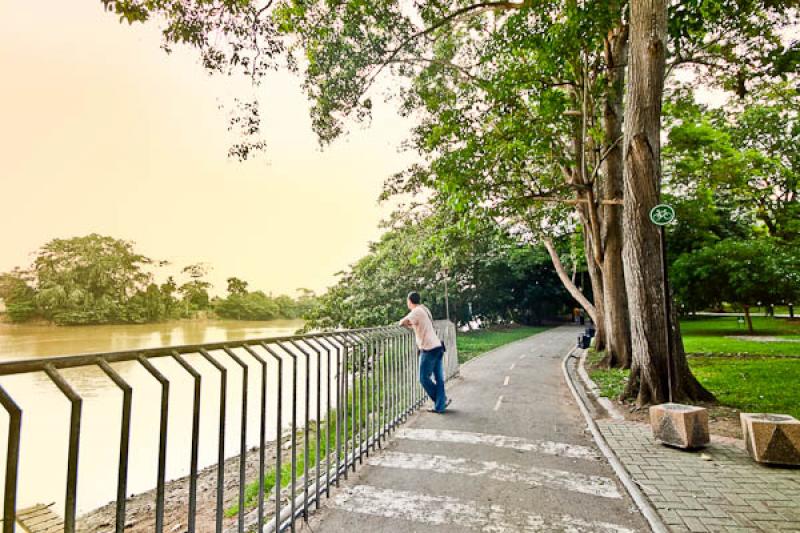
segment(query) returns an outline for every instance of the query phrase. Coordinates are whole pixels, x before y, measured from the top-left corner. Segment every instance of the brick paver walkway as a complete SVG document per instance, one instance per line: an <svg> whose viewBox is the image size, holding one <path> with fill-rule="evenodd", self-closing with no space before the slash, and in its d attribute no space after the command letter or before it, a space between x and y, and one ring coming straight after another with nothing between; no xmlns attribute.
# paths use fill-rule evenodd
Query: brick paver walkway
<svg viewBox="0 0 800 533"><path fill-rule="evenodd" d="M748 532L757 531L780 532L800 532L800 469L783 469L758 465L751 460L743 450L735 446L714 442L702 451L683 451L661 445L654 440L649 426L631 422L607 420L597 420L598 424L608 443L636 482L651 501L666 524L675 532Z"/></svg>

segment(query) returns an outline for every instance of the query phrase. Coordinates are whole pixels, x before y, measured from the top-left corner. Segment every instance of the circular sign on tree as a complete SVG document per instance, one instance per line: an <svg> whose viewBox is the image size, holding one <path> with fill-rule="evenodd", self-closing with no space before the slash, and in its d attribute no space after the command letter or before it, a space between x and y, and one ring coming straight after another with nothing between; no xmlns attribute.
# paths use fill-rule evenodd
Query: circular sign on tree
<svg viewBox="0 0 800 533"><path fill-rule="evenodd" d="M652 222L657 225L662 226L666 225L675 219L675 211L669 204L659 204L652 208L649 215Z"/></svg>

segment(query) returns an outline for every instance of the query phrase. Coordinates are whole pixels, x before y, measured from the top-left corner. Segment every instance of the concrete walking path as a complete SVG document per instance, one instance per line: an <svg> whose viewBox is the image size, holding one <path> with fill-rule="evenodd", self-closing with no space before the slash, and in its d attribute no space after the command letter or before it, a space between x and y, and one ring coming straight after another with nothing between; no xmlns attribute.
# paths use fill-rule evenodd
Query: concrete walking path
<svg viewBox="0 0 800 533"><path fill-rule="evenodd" d="M454 400L450 410L444 416L422 411L394 434L387 447L365 460L366 465L341 488L333 492L320 511L311 516L310 528L315 532L382 532L405 533L431 531L439 533L480 531L496 533L554 531L619 533L650 530L586 431L586 424L563 379L561 362L581 329L566 325L497 349L461 368L461 377L448 385L448 395Z"/></svg>

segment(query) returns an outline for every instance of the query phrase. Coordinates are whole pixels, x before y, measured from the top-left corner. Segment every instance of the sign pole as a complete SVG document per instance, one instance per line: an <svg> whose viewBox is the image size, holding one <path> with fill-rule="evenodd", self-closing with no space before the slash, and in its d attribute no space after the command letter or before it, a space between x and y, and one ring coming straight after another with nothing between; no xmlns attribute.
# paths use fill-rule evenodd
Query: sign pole
<svg viewBox="0 0 800 533"><path fill-rule="evenodd" d="M660 226L661 256L662 270L664 282L664 305L666 316L666 336L667 358L668 396L669 402L672 403L673 399L673 368L672 345L672 326L671 307L666 254L665 226Z"/></svg>
<svg viewBox="0 0 800 533"><path fill-rule="evenodd" d="M659 204L650 211L650 218L653 223L659 226L659 233L661 248L661 259L663 282L663 287L664 305L666 324L666 355L668 390L668 399L670 403L673 401L673 379L674 367L672 353L672 327L671 306L666 251L666 241L665 226L675 219L675 213L673 208L666 204Z"/></svg>

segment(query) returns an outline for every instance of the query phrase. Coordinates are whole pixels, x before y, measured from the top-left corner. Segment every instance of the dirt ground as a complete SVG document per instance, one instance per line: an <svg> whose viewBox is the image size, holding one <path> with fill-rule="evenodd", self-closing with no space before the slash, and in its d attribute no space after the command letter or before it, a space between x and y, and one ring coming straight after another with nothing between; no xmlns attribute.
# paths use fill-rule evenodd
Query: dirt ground
<svg viewBox="0 0 800 533"><path fill-rule="evenodd" d="M739 439L743 439L739 415L739 410L733 408L712 404L707 404L701 403L697 405L707 408L709 413L709 429L711 434L729 438ZM650 424L648 408L637 408L631 404L620 402L615 400L613 403L626 420Z"/></svg>
<svg viewBox="0 0 800 533"><path fill-rule="evenodd" d="M180 533L188 531L189 478L185 477L167 483L165 489L164 531L168 533ZM215 530L216 504L217 465L211 465L198 473L196 528L197 532L211 532ZM135 533L153 532L155 524L155 503L156 491L154 490L135 495L128 499L126 507L126 530ZM102 533L114 531L116 516L116 503L112 502L79 518L78 531L89 533ZM238 502L239 486L239 456L226 460L224 468L224 502L223 509L227 509ZM258 480L259 464L259 448L251 448L246 455L246 480L248 484ZM269 442L265 448L265 466L267 470L275 464L276 452L275 442ZM236 517L223 519L224 529L236 524ZM288 460L288 453L284 450L283 454ZM284 444L289 436L283 436ZM273 498L270 505L274 506Z"/></svg>

